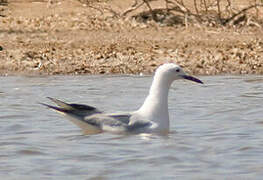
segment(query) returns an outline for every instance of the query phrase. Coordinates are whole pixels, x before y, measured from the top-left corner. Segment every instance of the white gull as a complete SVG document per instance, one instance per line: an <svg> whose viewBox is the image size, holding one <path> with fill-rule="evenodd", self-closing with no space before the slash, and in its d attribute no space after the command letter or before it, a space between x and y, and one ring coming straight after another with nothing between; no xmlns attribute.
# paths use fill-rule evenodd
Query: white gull
<svg viewBox="0 0 263 180"><path fill-rule="evenodd" d="M59 106L57 107L42 103L40 103L63 114L69 117L71 121L81 128L85 133L92 134L99 133L105 131L119 133L165 133L169 132L169 123L168 100L168 95L169 89L173 81L180 79L185 79L193 81L199 83L204 83L196 78L192 76L186 74L181 67L173 63L169 63L162 65L156 70L151 87L149 93L142 106L136 111L131 112L115 113L104 113L94 107L86 105L78 104L69 104L53 98L47 97Z"/></svg>

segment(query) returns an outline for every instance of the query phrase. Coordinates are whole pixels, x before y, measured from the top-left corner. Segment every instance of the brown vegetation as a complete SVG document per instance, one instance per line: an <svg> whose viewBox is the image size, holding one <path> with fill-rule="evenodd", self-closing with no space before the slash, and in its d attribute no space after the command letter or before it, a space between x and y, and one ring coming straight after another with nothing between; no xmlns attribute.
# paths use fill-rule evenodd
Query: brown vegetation
<svg viewBox="0 0 263 180"><path fill-rule="evenodd" d="M160 64L167 62L176 62L185 67L190 73L211 75L218 74L263 74L263 38L262 34L263 20L262 2L254 0L193 0L157 0L153 1L147 0L136 1L128 0L103 0L99 1L75 0L49 0L45 1L37 0L8 1L0 0L0 74L37 74L77 74L90 73L94 74L105 73L151 73Z"/></svg>

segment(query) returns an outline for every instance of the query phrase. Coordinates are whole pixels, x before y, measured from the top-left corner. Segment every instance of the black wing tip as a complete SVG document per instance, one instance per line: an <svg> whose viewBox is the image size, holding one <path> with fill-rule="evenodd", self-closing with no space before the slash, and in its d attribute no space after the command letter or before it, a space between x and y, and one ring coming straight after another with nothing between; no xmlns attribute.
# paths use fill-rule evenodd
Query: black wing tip
<svg viewBox="0 0 263 180"><path fill-rule="evenodd" d="M61 101L55 98L49 97L45 97L48 99L54 102L55 102L56 100Z"/></svg>
<svg viewBox="0 0 263 180"><path fill-rule="evenodd" d="M90 106L91 105L79 104L73 103L69 104L55 98L50 97L46 97L50 100L59 106L59 107L52 106L47 104L41 103L41 104L53 109L54 109L65 112L66 111L95 111L99 112L96 107Z"/></svg>
<svg viewBox="0 0 263 180"><path fill-rule="evenodd" d="M39 102L39 104L40 104L47 107L52 109L56 109L57 107L47 104Z"/></svg>
<svg viewBox="0 0 263 180"><path fill-rule="evenodd" d="M62 112L65 112L65 110L57 107L55 106L50 105L43 103L38 103L40 104L54 110Z"/></svg>
<svg viewBox="0 0 263 180"><path fill-rule="evenodd" d="M77 104L73 103L75 104L68 104L75 109L82 110L86 110L91 111L96 110L96 108L92 106L81 104Z"/></svg>

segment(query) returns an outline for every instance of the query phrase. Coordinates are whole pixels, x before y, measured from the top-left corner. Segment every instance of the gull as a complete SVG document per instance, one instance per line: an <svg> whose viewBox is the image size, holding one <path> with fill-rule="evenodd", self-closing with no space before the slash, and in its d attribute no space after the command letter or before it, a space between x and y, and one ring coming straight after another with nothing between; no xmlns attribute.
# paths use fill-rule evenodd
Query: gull
<svg viewBox="0 0 263 180"><path fill-rule="evenodd" d="M153 78L152 84L150 88L149 93L141 107L138 110L130 112L112 113L105 113L94 107L88 105L78 104L69 104L54 98L47 97L52 101L58 106L54 106L42 103L41 104L46 106L50 108L67 116L71 121L82 129L85 133L90 134L95 134L103 132L120 133L169 133L169 122L168 101L168 97L169 89L171 85L175 80L184 79L203 84L203 82L196 78L185 73L181 67L176 64L172 63L167 63L158 67Z"/></svg>

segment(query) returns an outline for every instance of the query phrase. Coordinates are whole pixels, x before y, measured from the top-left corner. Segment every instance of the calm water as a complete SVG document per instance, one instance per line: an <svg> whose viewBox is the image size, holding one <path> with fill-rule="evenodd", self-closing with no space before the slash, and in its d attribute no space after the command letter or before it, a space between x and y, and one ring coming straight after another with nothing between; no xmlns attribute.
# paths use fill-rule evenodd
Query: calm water
<svg viewBox="0 0 263 180"><path fill-rule="evenodd" d="M151 81L151 77L124 76L53 76L51 77L1 77L0 100L0 179L113 179L262 179L263 173L263 76L233 76L199 77L204 81L205 85L194 84L190 82L180 81L175 82L170 92L169 103L171 126L171 133L166 136L151 135L146 136L136 135L125 136L121 135L113 135L108 133L86 136L72 123L60 115L38 104L38 102L50 103L45 97L49 96L70 102L84 103L96 106L108 112L119 110L124 111L137 109L142 103L148 91Z"/></svg>

